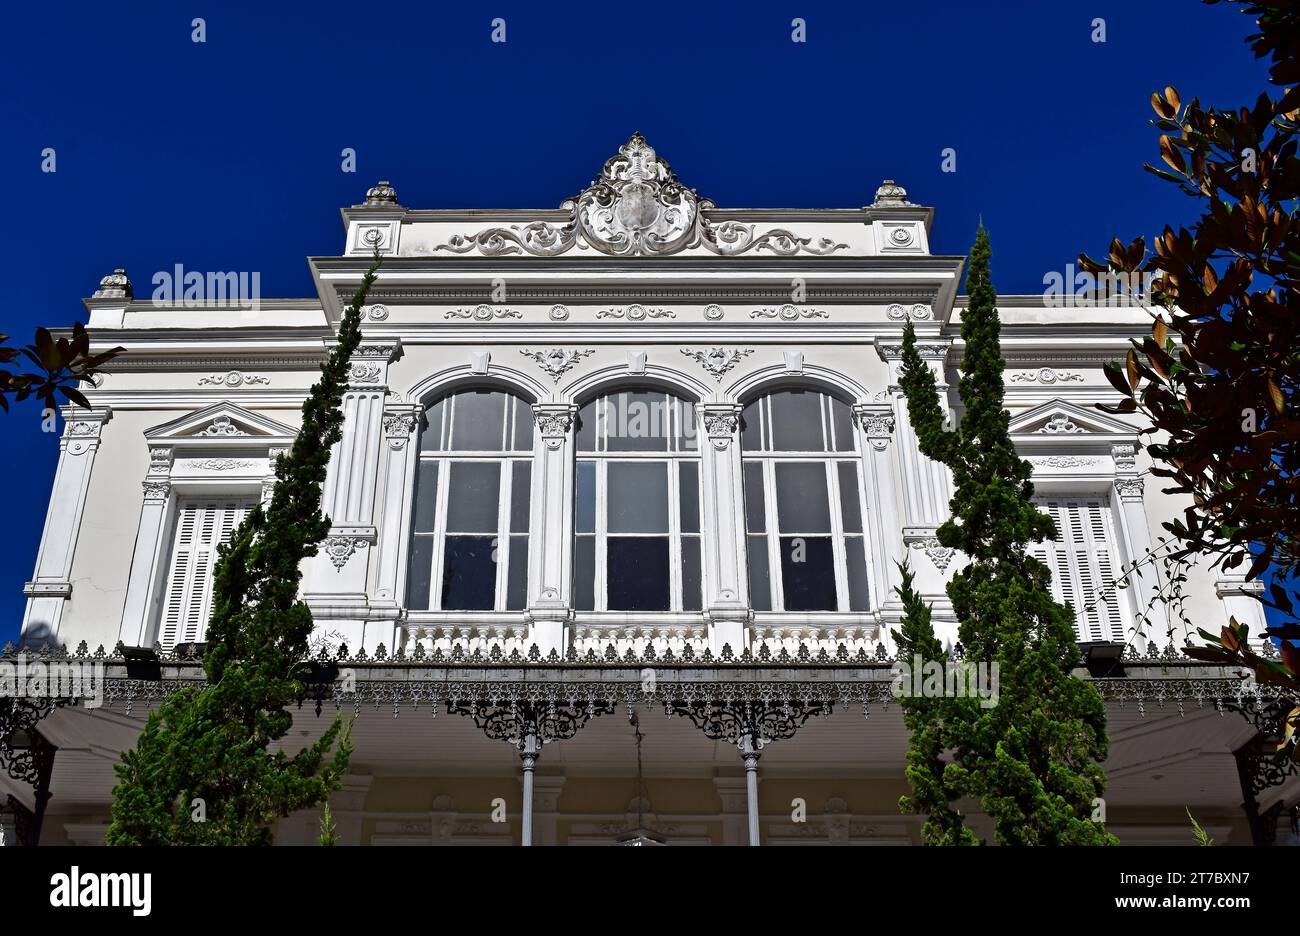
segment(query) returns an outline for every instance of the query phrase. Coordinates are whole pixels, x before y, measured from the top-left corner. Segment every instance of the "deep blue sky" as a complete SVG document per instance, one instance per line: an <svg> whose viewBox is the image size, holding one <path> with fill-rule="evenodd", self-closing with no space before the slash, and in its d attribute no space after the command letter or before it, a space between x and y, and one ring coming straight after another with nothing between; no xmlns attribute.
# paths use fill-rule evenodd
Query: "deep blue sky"
<svg viewBox="0 0 1300 936"><path fill-rule="evenodd" d="M306 256L340 253L340 206L357 202L378 177L393 180L403 204L415 207L551 207L583 187L634 129L642 132L684 181L721 206L856 206L869 203L882 177L896 178L915 201L938 208L931 242L934 253L965 253L981 214L993 237L995 282L1001 292L1039 292L1045 272L1062 269L1082 248L1100 254L1114 234L1149 233L1188 216L1191 203L1139 167L1157 157L1148 97L1167 84L1221 106L1252 102L1264 86L1265 71L1242 42L1252 24L1233 7L1164 0L1009 2L868 2L444 3L51 3L7 4L0 75L0 183L8 219L0 233L0 280L7 284L0 329L25 343L36 325L69 325L101 276L123 265L143 292L155 270L260 270L263 296L313 296ZM38 407L30 404L0 419L7 486L6 535L0 538L0 640L17 635L57 457L57 436L39 432ZM490 44L490 20L507 19L507 43ZM357 174L339 171L343 147L357 149ZM794 16L807 20L807 44L789 40ZM957 150L957 173L939 172L944 147ZM207 19L207 43L190 41L194 16ZM44 147L57 151L57 173L39 171ZM1105 18L1106 43L1089 40L1095 17Z"/></svg>

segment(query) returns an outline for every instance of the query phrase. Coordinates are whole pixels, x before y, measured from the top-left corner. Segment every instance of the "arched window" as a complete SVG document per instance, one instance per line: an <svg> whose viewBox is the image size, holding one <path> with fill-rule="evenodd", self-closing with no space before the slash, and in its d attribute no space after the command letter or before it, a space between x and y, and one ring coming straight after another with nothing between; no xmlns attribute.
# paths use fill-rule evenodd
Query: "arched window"
<svg viewBox="0 0 1300 936"><path fill-rule="evenodd" d="M579 412L575 493L575 604L577 611L690 611L702 608L700 524L699 453L693 405L663 391L638 389L612 393L589 402Z"/></svg>
<svg viewBox="0 0 1300 936"><path fill-rule="evenodd" d="M749 403L743 410L741 439L751 604L756 611L867 611L869 602L860 459L849 405L834 397L814 390L783 390L767 394Z"/></svg>
<svg viewBox="0 0 1300 936"><path fill-rule="evenodd" d="M493 390L476 390L452 394L427 407L420 437L409 570L408 609L415 610L503 611L524 609L527 601L527 550L534 420L528 403L510 394Z"/></svg>

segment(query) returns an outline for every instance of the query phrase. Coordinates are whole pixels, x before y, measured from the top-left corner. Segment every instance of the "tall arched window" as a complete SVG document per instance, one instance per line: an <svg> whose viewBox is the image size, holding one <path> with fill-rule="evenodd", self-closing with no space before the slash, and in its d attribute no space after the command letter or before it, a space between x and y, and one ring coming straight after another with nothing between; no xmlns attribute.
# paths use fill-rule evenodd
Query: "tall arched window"
<svg viewBox="0 0 1300 936"><path fill-rule="evenodd" d="M577 611L690 611L702 608L699 474L699 453L693 405L663 391L637 389L608 394L590 402L579 410L575 491L575 603Z"/></svg>
<svg viewBox="0 0 1300 936"><path fill-rule="evenodd" d="M534 417L526 401L496 389L457 392L427 407L421 435L414 504L408 598L409 610L519 611L527 606L527 552Z"/></svg>
<svg viewBox="0 0 1300 936"><path fill-rule="evenodd" d="M749 403L743 410L741 439L751 604L756 611L867 611L869 602L860 459L849 406L833 396L812 390L783 390L767 394Z"/></svg>

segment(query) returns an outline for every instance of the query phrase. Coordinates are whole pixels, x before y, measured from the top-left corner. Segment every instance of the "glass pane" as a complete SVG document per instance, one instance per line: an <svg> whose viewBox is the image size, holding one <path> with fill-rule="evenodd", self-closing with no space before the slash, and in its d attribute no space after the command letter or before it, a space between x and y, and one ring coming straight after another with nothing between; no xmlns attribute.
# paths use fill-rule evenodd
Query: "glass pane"
<svg viewBox="0 0 1300 936"><path fill-rule="evenodd" d="M820 463L778 463L775 467L778 522L780 533L831 533L825 466Z"/></svg>
<svg viewBox="0 0 1300 936"><path fill-rule="evenodd" d="M758 462L746 462L743 467L744 499L747 531L753 533L761 533L766 531L764 505L765 501L763 471L763 465Z"/></svg>
<svg viewBox="0 0 1300 936"><path fill-rule="evenodd" d="M837 467L844 533L862 533L861 511L858 490L856 465L851 462L838 462Z"/></svg>
<svg viewBox="0 0 1300 936"><path fill-rule="evenodd" d="M782 537L780 542L782 579L785 611L833 611L837 609L833 553L830 537Z"/></svg>
<svg viewBox="0 0 1300 936"><path fill-rule="evenodd" d="M506 403L511 398L503 393L494 391L469 391L454 395L452 427L452 451L503 451Z"/></svg>
<svg viewBox="0 0 1300 936"><path fill-rule="evenodd" d="M495 533L498 529L498 516L500 489L500 462L454 462L451 464L447 508L447 532L488 532Z"/></svg>
<svg viewBox="0 0 1300 936"><path fill-rule="evenodd" d="M669 566L669 542L667 537L609 537L606 543L607 557L606 584L608 610L627 611L666 611L670 609Z"/></svg>
<svg viewBox="0 0 1300 936"><path fill-rule="evenodd" d="M434 538L430 536L415 536L412 538L408 588L408 608L412 610L429 610L430 583L432 568L432 559Z"/></svg>
<svg viewBox="0 0 1300 936"><path fill-rule="evenodd" d="M510 536L509 568L506 610L523 610L527 603L528 540L526 536Z"/></svg>
<svg viewBox="0 0 1300 936"><path fill-rule="evenodd" d="M594 611L595 545L594 536L581 536L576 539L574 584L575 596L575 608L579 611Z"/></svg>
<svg viewBox="0 0 1300 936"><path fill-rule="evenodd" d="M831 420L834 433L834 451L855 451L854 438L850 406L834 397L830 398Z"/></svg>
<svg viewBox="0 0 1300 936"><path fill-rule="evenodd" d="M748 536L747 540L748 550L749 582L751 606L756 611L771 611L771 595L767 538L763 536Z"/></svg>
<svg viewBox="0 0 1300 936"><path fill-rule="evenodd" d="M434 461L421 461L418 465L414 497L415 501L414 532L434 532L436 515L438 463Z"/></svg>
<svg viewBox="0 0 1300 936"><path fill-rule="evenodd" d="M824 451L826 447L823 440L821 403L822 395L815 391L778 391L771 395L773 440L770 449L781 451Z"/></svg>
<svg viewBox="0 0 1300 936"><path fill-rule="evenodd" d="M671 430L668 409L668 396L663 393L647 391L626 391L610 395L607 399L609 407L605 425L608 451L666 451Z"/></svg>
<svg viewBox="0 0 1300 936"><path fill-rule="evenodd" d="M444 543L444 570L442 586L442 610L494 610L495 600L497 562L494 554L496 538L492 536L446 536Z"/></svg>
<svg viewBox="0 0 1300 936"><path fill-rule="evenodd" d="M752 402L743 408L741 420L741 445L743 451L759 451L763 450L761 435L761 415L762 399Z"/></svg>
<svg viewBox="0 0 1300 936"><path fill-rule="evenodd" d="M441 451L444 416L447 409L447 399L444 398L425 410L426 426L421 430L421 451Z"/></svg>
<svg viewBox="0 0 1300 936"><path fill-rule="evenodd" d="M609 462L607 469L607 532L612 533L638 533L667 534L668 530L667 464L663 462Z"/></svg>
<svg viewBox="0 0 1300 936"><path fill-rule="evenodd" d="M681 545L682 559L682 609L686 611L697 611L702 609L701 588L701 571L700 538L696 536L682 537Z"/></svg>
<svg viewBox="0 0 1300 936"><path fill-rule="evenodd" d="M577 451L586 452L596 451L597 408L600 401L596 400L588 403L579 410L578 417L578 425L576 431L576 443Z"/></svg>
<svg viewBox="0 0 1300 936"><path fill-rule="evenodd" d="M533 446L533 437L534 417L531 406L522 399L514 397L514 443L511 450L526 452L531 451Z"/></svg>
<svg viewBox="0 0 1300 936"><path fill-rule="evenodd" d="M695 462L682 462L679 467L680 527L682 533L696 533L700 530L699 507L699 465Z"/></svg>
<svg viewBox="0 0 1300 936"><path fill-rule="evenodd" d="M576 532L581 533L591 533L595 531L596 500L596 463L591 461L582 461L577 463L576 480Z"/></svg>
<svg viewBox="0 0 1300 936"><path fill-rule="evenodd" d="M845 538L845 540L850 611L869 611L869 599L867 571L863 536Z"/></svg>
<svg viewBox="0 0 1300 936"><path fill-rule="evenodd" d="M696 420L696 413L694 405L684 400L676 400L675 404L679 423L679 450L686 451L696 451L698 447L698 428Z"/></svg>
<svg viewBox="0 0 1300 936"><path fill-rule="evenodd" d="M514 533L529 533L531 464L526 461L514 461L512 465L512 483L510 513L510 531Z"/></svg>

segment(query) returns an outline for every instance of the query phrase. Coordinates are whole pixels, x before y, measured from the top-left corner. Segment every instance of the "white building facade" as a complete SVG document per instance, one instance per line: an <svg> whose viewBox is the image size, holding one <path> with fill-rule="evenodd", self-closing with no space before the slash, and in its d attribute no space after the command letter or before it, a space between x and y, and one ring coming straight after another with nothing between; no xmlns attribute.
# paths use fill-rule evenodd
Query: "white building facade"
<svg viewBox="0 0 1300 936"><path fill-rule="evenodd" d="M920 821L897 814L907 736L889 698L900 561L909 561L945 640L957 633L943 586L964 561L934 539L951 495L947 471L919 454L897 383L903 325L910 321L958 419L962 258L930 253L932 212L887 181L866 208L820 210L718 208L682 184L644 139L634 135L586 190L553 210L415 210L383 181L344 214L342 254L309 259L319 295L305 300L158 302L135 292L119 270L87 302L94 343L126 349L68 418L22 631L28 647L106 662L108 704L48 706L38 731L53 754L42 842L100 840L118 751L131 744L149 706L199 671L217 546L274 486L274 458L293 442L302 404L360 279L377 251L384 263L368 298L324 499L332 533L305 568L303 591L318 624L312 652L342 672L316 699L360 709L352 774L334 809L346 841L369 844L606 843L641 827L672 844L915 843ZM1151 326L1141 305L1004 295L999 301L1011 428L1061 536L1042 548L1060 597L1075 604L1080 642L1100 661L1124 649L1124 663L1093 674L1111 706L1108 824L1127 843L1187 840L1186 807L1223 840L1250 842L1259 814L1287 807L1288 783L1243 799L1248 721L1215 710L1227 674L1176 660L1188 623L1149 598L1162 585L1161 524L1182 506L1160 492L1134 424L1096 409L1116 396L1101 371ZM1232 616L1262 631L1261 606L1243 581L1194 567L1183 589L1188 621L1215 631ZM128 672L123 647L155 652L160 674ZM310 842L314 816L287 817L278 839ZM41 798L10 773L5 782L18 815ZM318 733L324 720L308 701L288 742ZM643 779L638 780L628 711L641 709Z"/></svg>

